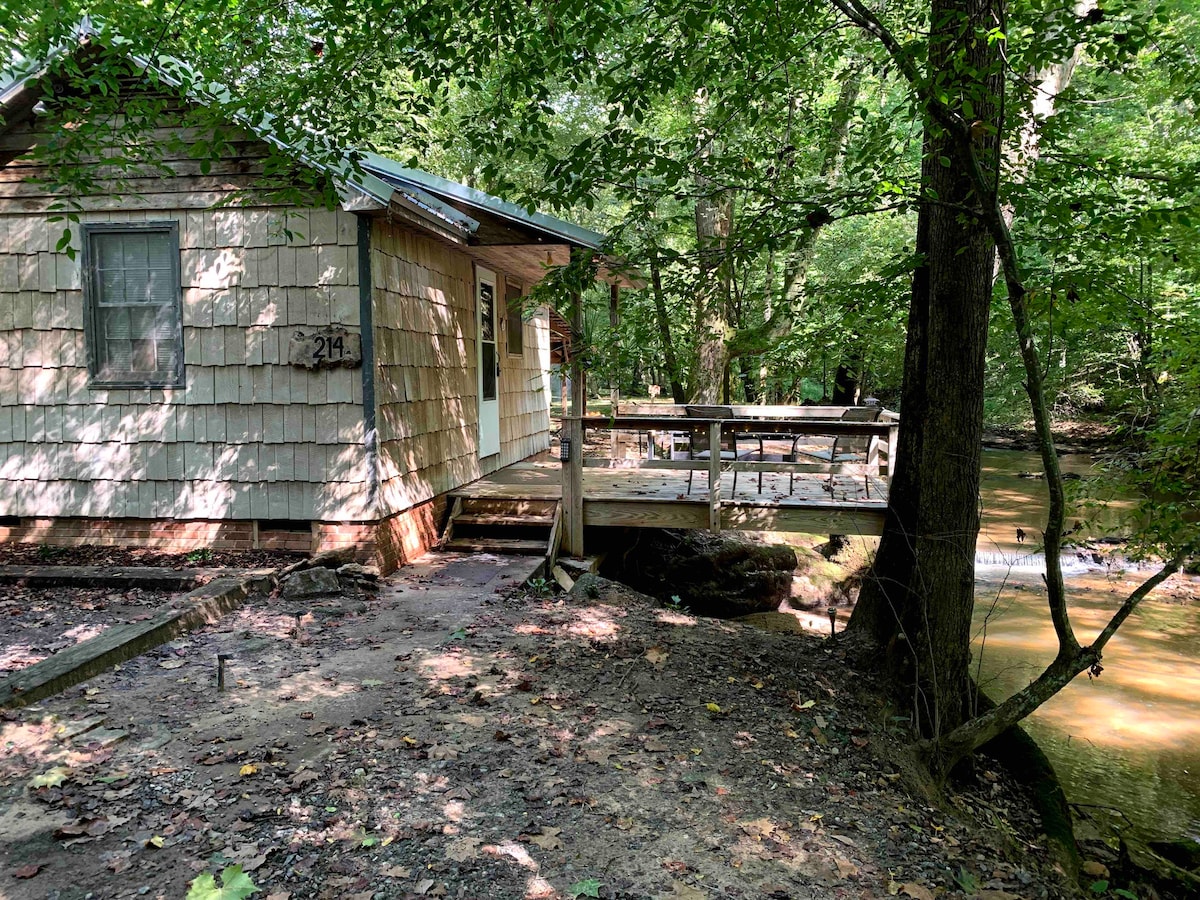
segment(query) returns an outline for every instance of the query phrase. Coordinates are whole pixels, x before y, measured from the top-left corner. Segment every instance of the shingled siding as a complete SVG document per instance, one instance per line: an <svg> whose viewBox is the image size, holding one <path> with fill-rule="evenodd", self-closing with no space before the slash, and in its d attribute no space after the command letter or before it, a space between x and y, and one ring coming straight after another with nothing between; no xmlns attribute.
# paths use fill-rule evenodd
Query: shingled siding
<svg viewBox="0 0 1200 900"><path fill-rule="evenodd" d="M515 356L508 352L510 338L507 317L502 329L504 345L501 351L500 407L501 465L508 465L548 449L550 420L549 383L550 367L549 322L545 309L538 309L523 324L523 354Z"/></svg>
<svg viewBox="0 0 1200 900"><path fill-rule="evenodd" d="M361 372L348 369L308 371L286 365L288 342L295 326L343 325L356 331L359 323L356 219L349 212L271 208L207 209L214 185L206 178L203 191L188 193L188 176L164 181L164 191L136 199L106 198L111 208L83 213L84 223L179 222L185 386L181 389L89 389L80 261L54 249L62 230L28 197L0 196L0 515L23 517L92 517L212 520L245 519L352 521L374 518L366 504Z"/></svg>
<svg viewBox="0 0 1200 900"><path fill-rule="evenodd" d="M478 456L478 404L474 262L468 255L403 227L377 219L371 236L381 516L408 509L545 448L548 444L549 406L542 384L548 364L548 330L543 319L525 323L525 354L520 358L500 350L501 454L481 462Z"/></svg>

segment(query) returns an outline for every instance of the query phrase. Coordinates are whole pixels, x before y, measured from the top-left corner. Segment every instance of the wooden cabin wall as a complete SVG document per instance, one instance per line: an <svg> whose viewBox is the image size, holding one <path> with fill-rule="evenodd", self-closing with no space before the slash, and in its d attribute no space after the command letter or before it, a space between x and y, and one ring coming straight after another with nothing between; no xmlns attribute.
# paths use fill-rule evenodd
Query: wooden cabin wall
<svg viewBox="0 0 1200 900"><path fill-rule="evenodd" d="M0 510L1 516L362 521L374 517L367 504L361 371L346 369L308 371L287 365L288 342L294 327L336 324L359 329L356 216L340 211L270 207L207 209L215 201L250 182L242 173L256 170L267 148L248 140L234 144L239 154L207 176L186 159L168 160L178 174L140 185L141 196L99 195L84 200L86 223L178 222L180 237L183 341L186 381L183 389L94 389L87 386L81 262L55 250L63 225L49 222L52 197L30 179L40 171L30 159L20 157L0 170ZM21 125L0 136L6 148L27 146L42 136ZM82 240L75 226L71 245L79 252Z"/></svg>
<svg viewBox="0 0 1200 900"><path fill-rule="evenodd" d="M523 322L523 354L516 356L509 354L510 339L507 317L503 329L503 345L500 351L502 372L499 389L501 449L500 465L505 466L534 455L549 448L550 406L549 324L547 312L543 307ZM506 294L501 286L501 299Z"/></svg>
<svg viewBox="0 0 1200 900"><path fill-rule="evenodd" d="M381 515L385 516L415 506L548 447L548 328L544 315L524 324L525 352L519 357L507 354L507 342L500 345L500 454L481 461L478 456L478 400L474 261L467 254L406 227L380 219L373 223L371 238L378 448ZM498 286L498 309L502 306L504 286Z"/></svg>
<svg viewBox="0 0 1200 900"><path fill-rule="evenodd" d="M474 276L471 258L446 245L386 220L376 219L371 231L376 413L380 503L383 516L407 509L480 477L477 444L478 415L476 394Z"/></svg>

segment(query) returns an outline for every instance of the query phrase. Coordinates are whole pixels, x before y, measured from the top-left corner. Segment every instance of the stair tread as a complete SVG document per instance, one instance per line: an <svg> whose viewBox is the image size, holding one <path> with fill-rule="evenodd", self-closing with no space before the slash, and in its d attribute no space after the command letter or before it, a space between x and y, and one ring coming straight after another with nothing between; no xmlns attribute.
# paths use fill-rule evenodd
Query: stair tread
<svg viewBox="0 0 1200 900"><path fill-rule="evenodd" d="M548 548L545 541L528 540L507 538L463 538L455 537L444 546L446 550L465 550L480 551L493 550L520 553L526 552L544 554Z"/></svg>
<svg viewBox="0 0 1200 900"><path fill-rule="evenodd" d="M486 514L462 513L454 517L455 524L479 525L551 526L554 520L553 516L514 514Z"/></svg>

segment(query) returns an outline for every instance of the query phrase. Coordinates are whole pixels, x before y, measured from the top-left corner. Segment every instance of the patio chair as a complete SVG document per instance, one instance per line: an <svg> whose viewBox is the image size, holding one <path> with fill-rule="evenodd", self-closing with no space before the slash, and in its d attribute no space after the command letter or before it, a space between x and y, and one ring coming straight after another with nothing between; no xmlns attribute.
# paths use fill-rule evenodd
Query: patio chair
<svg viewBox="0 0 1200 900"><path fill-rule="evenodd" d="M711 460L712 452L709 443L708 425L688 427L685 431L672 434L671 445L674 449L676 436L687 435L686 450L672 450L670 458L678 460ZM732 407L717 405L687 405L685 409L685 416L694 418L715 419L729 419L734 418ZM722 461L732 461L751 458L753 453L740 454L737 446L738 435L722 435L718 452ZM691 492L695 469L689 469L687 494ZM733 491L736 492L738 472L734 470Z"/></svg>
<svg viewBox="0 0 1200 900"><path fill-rule="evenodd" d="M832 466L841 463L850 463L870 458L872 446L880 440L875 436L849 435L835 435L828 450L801 450L797 447L801 436L797 435L793 440L789 461L796 462L801 455L827 462ZM879 406L848 407L841 417L841 421L856 422L874 422L878 420L883 408ZM828 484L830 493L833 494L834 473L830 472ZM789 493L792 493L794 486L794 472L789 478ZM869 495L869 477L865 483Z"/></svg>

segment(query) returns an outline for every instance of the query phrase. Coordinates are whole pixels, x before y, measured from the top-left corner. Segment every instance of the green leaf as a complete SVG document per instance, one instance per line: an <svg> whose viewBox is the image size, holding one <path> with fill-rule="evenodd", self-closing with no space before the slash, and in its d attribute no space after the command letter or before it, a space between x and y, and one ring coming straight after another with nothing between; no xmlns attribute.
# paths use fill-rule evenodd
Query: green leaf
<svg viewBox="0 0 1200 900"><path fill-rule="evenodd" d="M599 890L603 883L593 878L588 878L572 884L568 889L568 893L572 900L577 900L581 897L590 898L599 898Z"/></svg>
<svg viewBox="0 0 1200 900"><path fill-rule="evenodd" d="M1101 879L1103 880L1098 880L1092 883L1089 888L1091 892L1098 895L1106 892L1109 885L1109 881Z"/></svg>
<svg viewBox="0 0 1200 900"><path fill-rule="evenodd" d="M191 882L186 900L243 900L260 890L243 871L241 865L234 865L224 869L221 873L221 888L217 885L212 873L203 873Z"/></svg>

